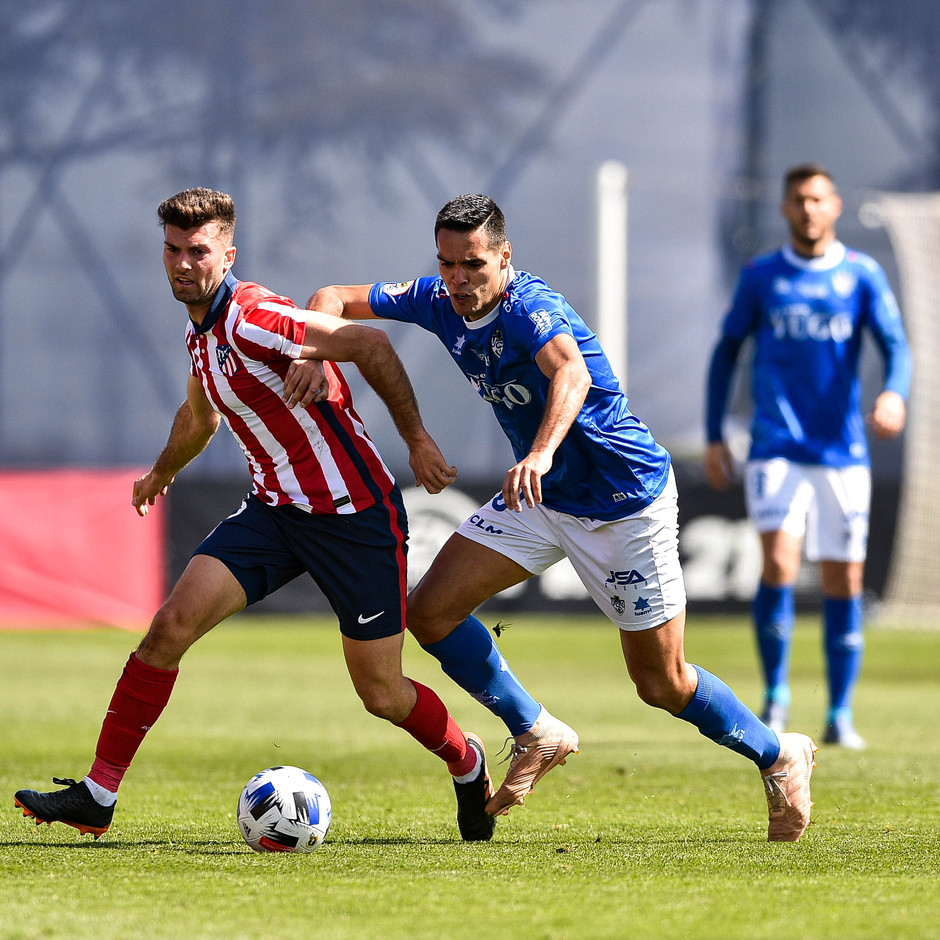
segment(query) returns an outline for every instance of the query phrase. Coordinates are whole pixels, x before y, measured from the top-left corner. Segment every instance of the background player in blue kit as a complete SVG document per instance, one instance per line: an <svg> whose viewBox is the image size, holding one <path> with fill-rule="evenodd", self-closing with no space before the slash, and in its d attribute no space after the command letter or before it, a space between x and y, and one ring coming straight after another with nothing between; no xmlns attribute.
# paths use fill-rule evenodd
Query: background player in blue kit
<svg viewBox="0 0 940 940"><path fill-rule="evenodd" d="M472 612L489 598L568 557L599 607L619 626L623 656L641 699L695 725L705 736L751 759L760 770L770 811L769 840L797 841L810 821L810 781L816 745L804 734L776 734L747 709L721 680L684 659L685 592L678 558L676 489L669 455L632 412L598 340L564 298L535 276L514 269L503 214L489 196L466 194L448 202L434 224L440 275L406 282L324 287L311 298L307 307L351 319L381 317L415 323L438 336L459 368L491 407L511 444L516 462L506 473L502 490L453 534L409 597L406 621L421 644L441 661L444 671L504 720L515 739L509 772L486 810L495 816L522 802L539 778L578 747L577 735L539 706L506 667L492 638Z"/></svg>
<svg viewBox="0 0 940 940"><path fill-rule="evenodd" d="M885 361L885 383L867 420L877 439L893 438L903 430L911 373L910 355L898 307L882 270L871 258L847 248L836 239L835 225L843 207L829 172L815 163L792 167L785 175L782 213L790 228L790 244L745 266L711 360L708 379L706 472L712 485L722 490L730 484L734 469L721 431L730 384L742 343L754 336L752 438L745 479L746 510L760 533L763 552L762 576L753 607L757 641L766 683L763 720L779 731L786 726L790 701L788 671L794 616L793 586L798 573L804 533L807 557L820 562L829 699L823 742L859 749L865 746L853 725L852 698L863 659L862 595L871 483L858 369L863 329L870 331Z"/></svg>

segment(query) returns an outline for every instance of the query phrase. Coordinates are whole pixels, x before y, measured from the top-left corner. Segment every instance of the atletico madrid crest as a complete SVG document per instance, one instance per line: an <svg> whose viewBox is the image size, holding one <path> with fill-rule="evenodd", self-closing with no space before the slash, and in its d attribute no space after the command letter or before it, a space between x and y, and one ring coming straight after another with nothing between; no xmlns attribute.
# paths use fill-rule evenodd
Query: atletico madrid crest
<svg viewBox="0 0 940 940"><path fill-rule="evenodd" d="M219 368L222 373L228 376L234 375L238 368L238 360L236 356L232 355L233 349L231 345L227 344L219 344L216 349L216 355Z"/></svg>

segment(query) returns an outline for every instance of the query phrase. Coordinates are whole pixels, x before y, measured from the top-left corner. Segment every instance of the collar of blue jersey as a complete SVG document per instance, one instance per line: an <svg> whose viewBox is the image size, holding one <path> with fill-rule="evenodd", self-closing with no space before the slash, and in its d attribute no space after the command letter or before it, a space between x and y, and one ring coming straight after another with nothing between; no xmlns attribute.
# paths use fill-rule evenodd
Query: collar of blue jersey
<svg viewBox="0 0 940 940"><path fill-rule="evenodd" d="M213 327L231 299L238 284L237 278L229 271L217 291L211 307L200 325L193 324L196 334L203 334L207 332Z"/></svg>
<svg viewBox="0 0 940 940"><path fill-rule="evenodd" d="M466 327L471 330L477 330L487 326L499 315L501 303L498 303L488 314L479 319L471 321L465 319L464 322ZM508 293L510 285L515 277L515 271L510 263L504 294Z"/></svg>
<svg viewBox="0 0 940 940"><path fill-rule="evenodd" d="M833 241L822 256L811 258L804 257L795 252L790 244L783 245L782 254L787 262L803 270L814 271L823 271L833 269L844 260L846 253L846 247L839 241Z"/></svg>

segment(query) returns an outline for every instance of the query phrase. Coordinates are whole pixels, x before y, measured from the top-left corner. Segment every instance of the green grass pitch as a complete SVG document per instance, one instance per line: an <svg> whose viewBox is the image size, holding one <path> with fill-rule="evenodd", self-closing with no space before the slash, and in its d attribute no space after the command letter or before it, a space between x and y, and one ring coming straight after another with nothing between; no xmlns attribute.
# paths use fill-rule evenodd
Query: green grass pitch
<svg viewBox="0 0 940 940"><path fill-rule="evenodd" d="M0 845L0 938L411 938L683 938L940 938L940 632L869 630L865 669L856 702L857 725L871 746L859 754L821 745L814 782L814 823L798 844L766 843L766 807L757 771L747 761L703 739L692 727L640 704L627 678L615 630L601 618L549 618L519 613L499 642L515 671L546 706L580 731L582 752L542 781L524 805L500 821L491 844L462 844L455 828L452 787L443 766L400 731L364 713L345 674L337 629L326 619L238 617L216 629L187 654L172 700L125 780L112 829L97 842L61 825L38 827L12 805L18 787L51 788L51 776L81 776L88 770L103 712L136 635L110 630L0 633L0 783L6 807ZM297 764L320 776L332 795L335 821L326 845L313 855L256 855L243 843L233 819L238 793L252 773L279 762ZM752 706L761 694L752 639L745 619L693 618L687 632L687 657L721 676ZM497 755L505 736L504 726L454 685L408 636L405 671L439 691L463 727L483 735L496 781L504 774ZM793 729L819 736L825 703L818 622L804 617L798 624L793 660Z"/></svg>

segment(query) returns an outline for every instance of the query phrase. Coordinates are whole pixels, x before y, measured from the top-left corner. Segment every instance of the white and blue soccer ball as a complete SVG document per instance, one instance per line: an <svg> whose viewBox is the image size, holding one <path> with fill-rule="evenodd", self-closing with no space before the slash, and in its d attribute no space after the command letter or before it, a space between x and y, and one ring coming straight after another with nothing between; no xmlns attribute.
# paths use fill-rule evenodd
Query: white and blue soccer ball
<svg viewBox="0 0 940 940"><path fill-rule="evenodd" d="M325 787L315 776L295 766L276 766L262 771L251 778L243 789L238 802L237 819L240 830L247 844L257 852L286 852L307 853L315 851L326 838L332 819L331 800Z"/></svg>

